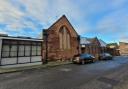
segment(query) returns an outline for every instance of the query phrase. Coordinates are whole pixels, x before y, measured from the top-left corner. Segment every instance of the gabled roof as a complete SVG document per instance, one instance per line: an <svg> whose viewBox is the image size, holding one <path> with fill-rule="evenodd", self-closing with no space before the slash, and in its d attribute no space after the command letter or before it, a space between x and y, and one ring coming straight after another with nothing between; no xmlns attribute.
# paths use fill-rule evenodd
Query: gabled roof
<svg viewBox="0 0 128 89"><path fill-rule="evenodd" d="M98 41L98 38L96 37L92 38L87 38L88 41L93 44L94 43L96 42L94 41Z"/></svg>
<svg viewBox="0 0 128 89"><path fill-rule="evenodd" d="M128 44L128 42L119 42L119 44L123 44L121 43L125 44Z"/></svg>
<svg viewBox="0 0 128 89"><path fill-rule="evenodd" d="M70 25L73 30L74 30L77 35L78 35L78 34L70 22L65 15L61 15L63 16L61 17L54 23L46 30L50 30L55 24L59 23L62 19L66 19L66 20Z"/></svg>
<svg viewBox="0 0 128 89"><path fill-rule="evenodd" d="M99 39L99 40L101 47L106 47L107 45L108 44L103 41L104 40Z"/></svg>
<svg viewBox="0 0 128 89"><path fill-rule="evenodd" d="M90 44L91 42L85 37L81 37L80 42L80 44Z"/></svg>
<svg viewBox="0 0 128 89"><path fill-rule="evenodd" d="M94 42L98 41L99 45L102 47L106 47L107 46L107 42L106 44L103 40L99 39L96 37L93 38L81 37L80 42L80 44L97 44Z"/></svg>

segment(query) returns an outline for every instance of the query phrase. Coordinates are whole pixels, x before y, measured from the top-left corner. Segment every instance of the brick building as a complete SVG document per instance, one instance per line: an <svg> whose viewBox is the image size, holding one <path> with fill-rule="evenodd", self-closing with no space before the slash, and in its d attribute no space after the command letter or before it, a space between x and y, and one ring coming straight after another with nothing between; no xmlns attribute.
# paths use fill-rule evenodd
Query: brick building
<svg viewBox="0 0 128 89"><path fill-rule="evenodd" d="M92 38L90 38L82 37L80 41L81 47L81 53L88 53L93 55L97 58L95 59L98 60L99 54L104 53L102 52L106 52L106 46L107 44L103 41L102 40L97 38L98 37Z"/></svg>
<svg viewBox="0 0 128 89"><path fill-rule="evenodd" d="M119 45L120 55L123 55L128 56L128 43L124 42L119 42Z"/></svg>
<svg viewBox="0 0 128 89"><path fill-rule="evenodd" d="M120 55L119 48L118 44L116 43L110 43L108 44L107 45L107 52L114 56L119 56Z"/></svg>
<svg viewBox="0 0 128 89"><path fill-rule="evenodd" d="M54 60L63 59L61 60L70 59L74 57L72 56L79 54L79 39L78 39L79 37L77 33L69 21L64 14L60 19L55 22L52 26L47 29L44 29L43 32L44 43L43 47L43 51L42 52L44 53L42 53L44 61L46 59L50 61L50 60Z"/></svg>

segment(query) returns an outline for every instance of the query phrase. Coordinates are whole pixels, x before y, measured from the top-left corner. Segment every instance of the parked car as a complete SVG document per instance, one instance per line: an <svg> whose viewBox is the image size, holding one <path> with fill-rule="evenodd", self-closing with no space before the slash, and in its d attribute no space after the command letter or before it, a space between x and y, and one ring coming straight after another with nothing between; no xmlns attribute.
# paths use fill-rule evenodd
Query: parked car
<svg viewBox="0 0 128 89"><path fill-rule="evenodd" d="M84 62L94 62L95 57L93 55L89 54L86 53L86 54L75 55L73 59L73 63L84 64L86 63Z"/></svg>
<svg viewBox="0 0 128 89"><path fill-rule="evenodd" d="M107 53L102 53L101 55L100 53L99 60L112 60L113 58L113 56L111 54Z"/></svg>

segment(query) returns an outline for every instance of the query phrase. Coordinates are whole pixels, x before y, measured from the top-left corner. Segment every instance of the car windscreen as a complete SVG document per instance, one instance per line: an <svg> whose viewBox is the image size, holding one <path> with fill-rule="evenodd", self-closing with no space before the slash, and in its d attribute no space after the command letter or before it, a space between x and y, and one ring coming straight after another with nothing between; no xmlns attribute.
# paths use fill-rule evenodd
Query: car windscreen
<svg viewBox="0 0 128 89"><path fill-rule="evenodd" d="M90 57L92 55L86 54L81 54L80 57Z"/></svg>
<svg viewBox="0 0 128 89"><path fill-rule="evenodd" d="M108 56L112 56L110 54L106 53L103 55Z"/></svg>

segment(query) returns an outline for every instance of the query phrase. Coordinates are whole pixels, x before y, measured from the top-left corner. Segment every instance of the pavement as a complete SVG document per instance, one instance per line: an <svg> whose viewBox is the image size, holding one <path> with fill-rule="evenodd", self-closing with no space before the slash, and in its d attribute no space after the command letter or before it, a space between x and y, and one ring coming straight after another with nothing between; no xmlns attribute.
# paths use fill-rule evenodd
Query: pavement
<svg viewBox="0 0 128 89"><path fill-rule="evenodd" d="M15 67L10 67L10 68L7 66L0 67L0 74L9 73L18 72L30 70L32 70L36 69L34 70L38 69L42 69L50 67L61 66L59 65L64 65L72 63L73 62L67 61L55 61L53 62L49 62L46 64L40 64L27 66L21 67L17 67L13 66Z"/></svg>
<svg viewBox="0 0 128 89"><path fill-rule="evenodd" d="M54 67L50 67L43 69L43 68L31 70L17 72L13 73L1 74L0 77L0 89L128 89L128 70L127 72L128 64L128 57L123 57L119 56L121 57L116 57L112 60L104 61L100 61L93 63L89 63L84 65L80 65L72 64L58 66Z"/></svg>

